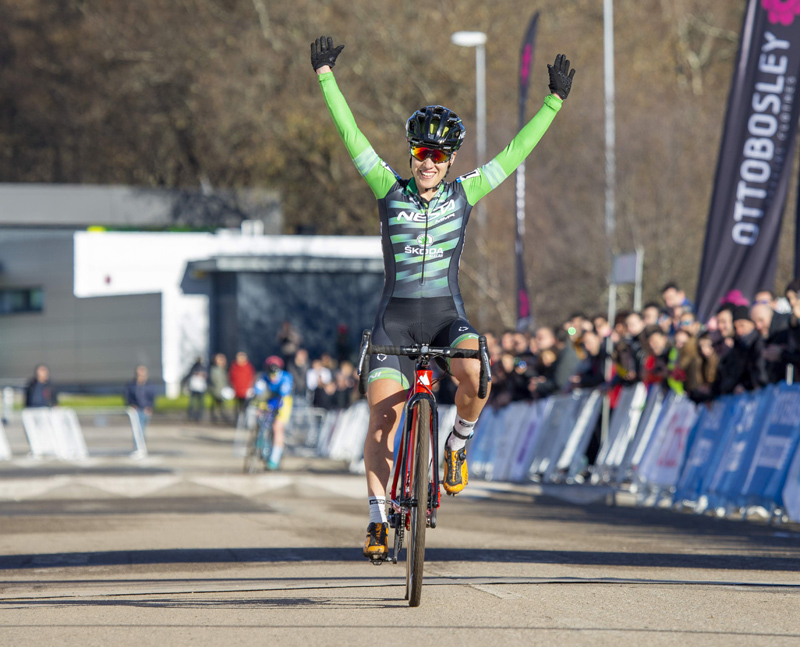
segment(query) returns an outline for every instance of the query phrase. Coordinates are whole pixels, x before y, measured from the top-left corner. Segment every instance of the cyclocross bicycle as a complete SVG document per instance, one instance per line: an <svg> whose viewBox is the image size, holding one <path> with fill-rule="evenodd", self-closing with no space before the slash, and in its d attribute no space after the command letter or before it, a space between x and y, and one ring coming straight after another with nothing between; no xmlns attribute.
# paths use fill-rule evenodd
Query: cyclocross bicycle
<svg viewBox="0 0 800 647"><path fill-rule="evenodd" d="M478 350L444 347L434 347L424 344L405 346L371 345L371 330L363 333L359 361L359 389L362 395L366 395L369 355L376 354L407 356L416 361L413 385L409 390L405 408L405 422L397 456L394 462L394 474L390 491L389 526L395 529L393 551L389 561L396 565L407 532L408 544L406 554L406 597L411 607L420 606L422 588L426 527L435 528L437 512L441 502L439 469L438 414L436 399L432 391L433 382L430 364L433 359L475 358L481 361L478 397L486 398L490 367L485 336L480 336ZM375 559L372 563L381 564L383 559Z"/></svg>
<svg viewBox="0 0 800 647"><path fill-rule="evenodd" d="M264 470L268 461L272 447L272 431L276 413L274 407L266 403L261 403L258 408L255 426L250 435L244 461L244 473L253 473Z"/></svg>

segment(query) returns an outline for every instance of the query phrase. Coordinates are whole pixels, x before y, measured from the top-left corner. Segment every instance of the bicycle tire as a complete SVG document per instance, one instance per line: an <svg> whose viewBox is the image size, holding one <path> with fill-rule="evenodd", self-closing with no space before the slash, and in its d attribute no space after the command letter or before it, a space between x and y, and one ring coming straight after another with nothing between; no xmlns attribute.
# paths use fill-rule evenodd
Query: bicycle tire
<svg viewBox="0 0 800 647"><path fill-rule="evenodd" d="M407 586L409 606L414 607L419 606L422 592L428 500L430 465L429 455L430 447L430 430L431 410L429 402L424 399L419 401L416 408L415 457L411 491L417 505L411 508L410 528L407 555Z"/></svg>
<svg viewBox="0 0 800 647"><path fill-rule="evenodd" d="M259 457L257 455L257 443L259 432L258 426L250 434L244 460L243 470L245 474L256 472L255 466L257 466Z"/></svg>

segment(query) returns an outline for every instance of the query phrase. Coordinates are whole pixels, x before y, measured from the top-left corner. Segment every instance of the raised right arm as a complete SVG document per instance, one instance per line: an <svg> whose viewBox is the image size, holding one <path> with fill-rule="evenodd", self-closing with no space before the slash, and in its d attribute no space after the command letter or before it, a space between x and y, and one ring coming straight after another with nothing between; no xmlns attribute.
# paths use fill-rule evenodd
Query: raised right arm
<svg viewBox="0 0 800 647"><path fill-rule="evenodd" d="M357 126L355 119L336 83L333 73L329 71L325 72L320 70L318 78L323 95L338 132L348 151L357 169L378 199L385 197L397 180L393 172L386 166L382 162L366 138Z"/></svg>

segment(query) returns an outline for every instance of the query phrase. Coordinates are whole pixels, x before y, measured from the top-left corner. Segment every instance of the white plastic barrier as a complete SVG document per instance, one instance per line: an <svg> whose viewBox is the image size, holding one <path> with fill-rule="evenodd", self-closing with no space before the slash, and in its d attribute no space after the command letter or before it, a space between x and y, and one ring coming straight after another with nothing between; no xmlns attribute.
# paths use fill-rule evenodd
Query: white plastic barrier
<svg viewBox="0 0 800 647"><path fill-rule="evenodd" d="M601 445L596 458L594 469L594 481L610 482L615 481L618 470L624 459L627 449L634 438L645 407L647 396L647 389L643 384L639 383L634 386L622 388L620 394L610 418L607 437Z"/></svg>
<svg viewBox="0 0 800 647"><path fill-rule="evenodd" d="M615 481L621 483L633 477L642 459L649 442L662 417L665 407L670 403L672 395L665 396L661 389L652 389L648 394L644 409L634 436L628 445L623 459L616 472Z"/></svg>
<svg viewBox="0 0 800 647"><path fill-rule="evenodd" d="M342 412L338 410L332 410L326 412L322 420L316 444L317 453L322 456L328 456L330 446L331 438L336 427L337 421Z"/></svg>
<svg viewBox="0 0 800 647"><path fill-rule="evenodd" d="M354 467L362 459L364 442L366 438L369 419L369 408L366 401L361 400L342 412L338 417L330 438L328 456L335 460L348 460Z"/></svg>
<svg viewBox="0 0 800 647"><path fill-rule="evenodd" d="M12 456L9 444L6 436L2 419L0 419L0 460L10 460Z"/></svg>
<svg viewBox="0 0 800 647"><path fill-rule="evenodd" d="M80 460L89 456L85 435L76 410L64 407L53 408L29 408L23 410L21 416L23 427L32 455L38 457L51 457L63 460ZM137 412L131 408L96 408L80 410L80 416L96 420L94 426L90 425L87 429L95 430L104 428L110 419L117 421L111 427L130 427L134 450L128 454L136 459L148 456L144 435ZM103 445L99 449L96 442L93 449L104 456L108 453L108 448ZM111 445L117 444L115 437ZM123 453L128 453L128 449L123 449ZM111 450L116 454L120 450ZM110 439L105 437L104 442Z"/></svg>
<svg viewBox="0 0 800 647"><path fill-rule="evenodd" d="M550 464L544 475L544 480L557 481L563 480L572 481L577 474L586 468L585 454L600 417L602 404L602 394L598 391L591 391L585 398L581 398L581 404L577 419L559 457Z"/></svg>
<svg viewBox="0 0 800 647"><path fill-rule="evenodd" d="M695 404L685 396L676 396L671 401L667 412L648 445L638 468L638 479L658 488L673 488L678 481L683 463L686 456L688 437L697 415Z"/></svg>
<svg viewBox="0 0 800 647"><path fill-rule="evenodd" d="M539 436L539 440L534 451L534 458L531 464L529 475L533 477L539 477L545 473L553 462L558 460L577 419L581 403L578 394L552 396L548 400L549 406L541 423L542 431Z"/></svg>
<svg viewBox="0 0 800 647"><path fill-rule="evenodd" d="M53 457L64 460L70 460L86 458L88 453L81 429L74 410L61 408L29 408L22 411L23 428L27 437L32 454L37 457Z"/></svg>
<svg viewBox="0 0 800 647"><path fill-rule="evenodd" d="M145 438L144 431L141 426L141 422L137 410L129 406L126 410L126 415L127 415L131 425L132 437L134 444L134 449L132 456L136 458L142 458L147 457L148 453Z"/></svg>

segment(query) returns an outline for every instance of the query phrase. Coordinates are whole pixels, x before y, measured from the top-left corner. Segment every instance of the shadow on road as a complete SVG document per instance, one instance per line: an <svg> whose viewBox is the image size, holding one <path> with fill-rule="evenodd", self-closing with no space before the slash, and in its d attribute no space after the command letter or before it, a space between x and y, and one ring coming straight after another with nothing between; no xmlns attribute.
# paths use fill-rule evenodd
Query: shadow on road
<svg viewBox="0 0 800 647"><path fill-rule="evenodd" d="M543 564L711 569L746 571L800 571L800 560L796 558L771 556L752 556L737 554L693 554L591 551L516 550L464 548L428 548L426 552L426 562L538 563ZM302 548L264 548L217 549L213 548L81 552L0 556L0 570L101 566L175 564L309 562L364 562L360 549L336 547Z"/></svg>

